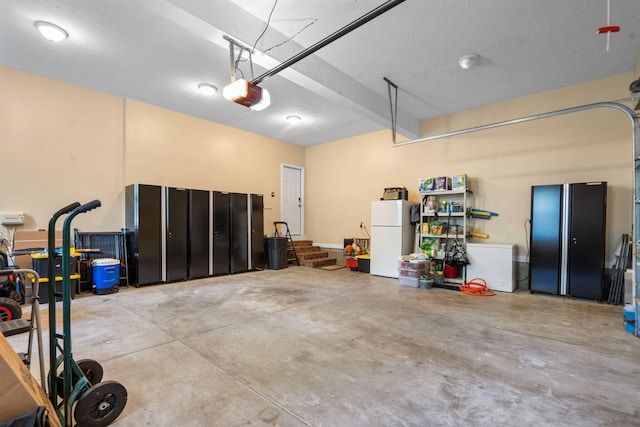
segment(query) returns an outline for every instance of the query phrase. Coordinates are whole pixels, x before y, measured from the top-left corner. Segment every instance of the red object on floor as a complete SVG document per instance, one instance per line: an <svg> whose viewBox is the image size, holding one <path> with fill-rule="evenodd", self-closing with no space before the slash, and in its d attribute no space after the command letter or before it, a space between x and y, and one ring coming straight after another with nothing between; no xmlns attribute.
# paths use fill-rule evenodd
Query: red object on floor
<svg viewBox="0 0 640 427"><path fill-rule="evenodd" d="M357 259L353 258L346 258L346 266L347 268L356 269L358 268L358 263Z"/></svg>

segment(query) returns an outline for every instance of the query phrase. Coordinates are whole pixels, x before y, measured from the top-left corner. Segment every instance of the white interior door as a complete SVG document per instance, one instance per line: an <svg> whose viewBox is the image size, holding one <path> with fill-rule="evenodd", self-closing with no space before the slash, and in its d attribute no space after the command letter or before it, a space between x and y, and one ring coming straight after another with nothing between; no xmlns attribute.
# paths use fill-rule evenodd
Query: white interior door
<svg viewBox="0 0 640 427"><path fill-rule="evenodd" d="M303 187L304 172L303 168L287 165L282 165L281 182L282 191L281 206L282 220L288 224L292 236L302 236L304 232L303 227Z"/></svg>

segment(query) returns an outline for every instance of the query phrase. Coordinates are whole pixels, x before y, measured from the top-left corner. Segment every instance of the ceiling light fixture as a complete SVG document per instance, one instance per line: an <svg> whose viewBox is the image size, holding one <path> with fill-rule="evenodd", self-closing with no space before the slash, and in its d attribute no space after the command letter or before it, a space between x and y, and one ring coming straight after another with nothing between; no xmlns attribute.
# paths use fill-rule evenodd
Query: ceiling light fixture
<svg viewBox="0 0 640 427"><path fill-rule="evenodd" d="M463 56L458 60L458 62L459 66L463 69L467 70L469 69L473 66L477 65L478 62L480 58L479 55L475 54L468 54Z"/></svg>
<svg viewBox="0 0 640 427"><path fill-rule="evenodd" d="M300 123L302 120L300 116L294 115L290 115L286 117L286 119L290 124L294 125Z"/></svg>
<svg viewBox="0 0 640 427"><path fill-rule="evenodd" d="M214 85L207 83L199 83L198 88L203 94L207 96L211 96L215 94L218 90L218 88Z"/></svg>
<svg viewBox="0 0 640 427"><path fill-rule="evenodd" d="M227 99L250 108L255 111L259 111L267 108L270 104L270 93L265 89L244 79L239 79L226 86L223 90L223 96Z"/></svg>
<svg viewBox="0 0 640 427"><path fill-rule="evenodd" d="M67 31L60 27L52 23L43 21L36 21L34 24L43 37L51 41L56 42L62 41L68 37Z"/></svg>

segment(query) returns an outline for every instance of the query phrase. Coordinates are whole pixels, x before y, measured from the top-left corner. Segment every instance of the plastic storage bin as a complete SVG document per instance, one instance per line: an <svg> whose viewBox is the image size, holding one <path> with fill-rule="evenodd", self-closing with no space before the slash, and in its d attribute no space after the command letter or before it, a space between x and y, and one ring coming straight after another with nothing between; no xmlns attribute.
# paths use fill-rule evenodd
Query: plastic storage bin
<svg viewBox="0 0 640 427"><path fill-rule="evenodd" d="M101 295L118 292L119 288L120 270L120 261L116 259L106 258L101 259L96 259L91 262L92 268L92 280L94 292Z"/></svg>
<svg viewBox="0 0 640 427"><path fill-rule="evenodd" d="M429 261L427 260L411 260L409 261L400 261L399 267L402 269L413 270L428 270L429 265Z"/></svg>
<svg viewBox="0 0 640 427"><path fill-rule="evenodd" d="M368 255L357 255L356 258L358 262L358 271L361 272L366 273L370 273L370 256Z"/></svg>
<svg viewBox="0 0 640 427"><path fill-rule="evenodd" d="M428 289L432 288L434 283L434 279L432 279L420 278L420 287L423 289Z"/></svg>
<svg viewBox="0 0 640 427"><path fill-rule="evenodd" d="M400 285L409 287L418 288L420 287L420 278L418 277L413 278L411 277L406 277L400 276L398 280L399 280Z"/></svg>
<svg viewBox="0 0 640 427"><path fill-rule="evenodd" d="M399 276L399 277L403 277L418 278L423 275L427 275L427 269L421 270L404 269L400 268L399 270L398 268Z"/></svg>
<svg viewBox="0 0 640 427"><path fill-rule="evenodd" d="M41 278L47 278L49 273L48 270L49 263L48 262L48 253L33 253L31 254L33 270L35 270ZM62 277L62 255L57 253L55 259L55 277ZM69 274L76 274L75 263L75 259L72 255L69 259Z"/></svg>
<svg viewBox="0 0 640 427"><path fill-rule="evenodd" d="M48 277L41 277L40 279L39 292L38 290L39 300L40 304L47 304L49 301L49 289L48 291L50 285ZM69 277L70 295L72 300L75 298L78 282L80 278L80 274L72 274ZM62 277L56 277L55 284L57 293L61 294L63 285ZM62 300L61 296L56 296L56 301L60 301Z"/></svg>

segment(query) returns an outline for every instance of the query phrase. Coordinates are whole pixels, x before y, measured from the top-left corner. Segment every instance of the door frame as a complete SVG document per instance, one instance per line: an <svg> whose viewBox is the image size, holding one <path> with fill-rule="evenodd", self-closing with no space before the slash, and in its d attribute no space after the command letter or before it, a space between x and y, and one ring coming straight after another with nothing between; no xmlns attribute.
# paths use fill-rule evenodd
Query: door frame
<svg viewBox="0 0 640 427"><path fill-rule="evenodd" d="M281 219L282 217L282 213L284 210L284 203L282 195L284 194L284 169L286 168L295 169L300 171L300 196L301 200L300 213L300 235L291 235L294 237L300 236L299 237L303 238L305 234L304 214L305 210L305 196L304 192L305 184L305 171L304 167L289 164L281 163L281 167L280 192L281 195L280 200L280 205Z"/></svg>

